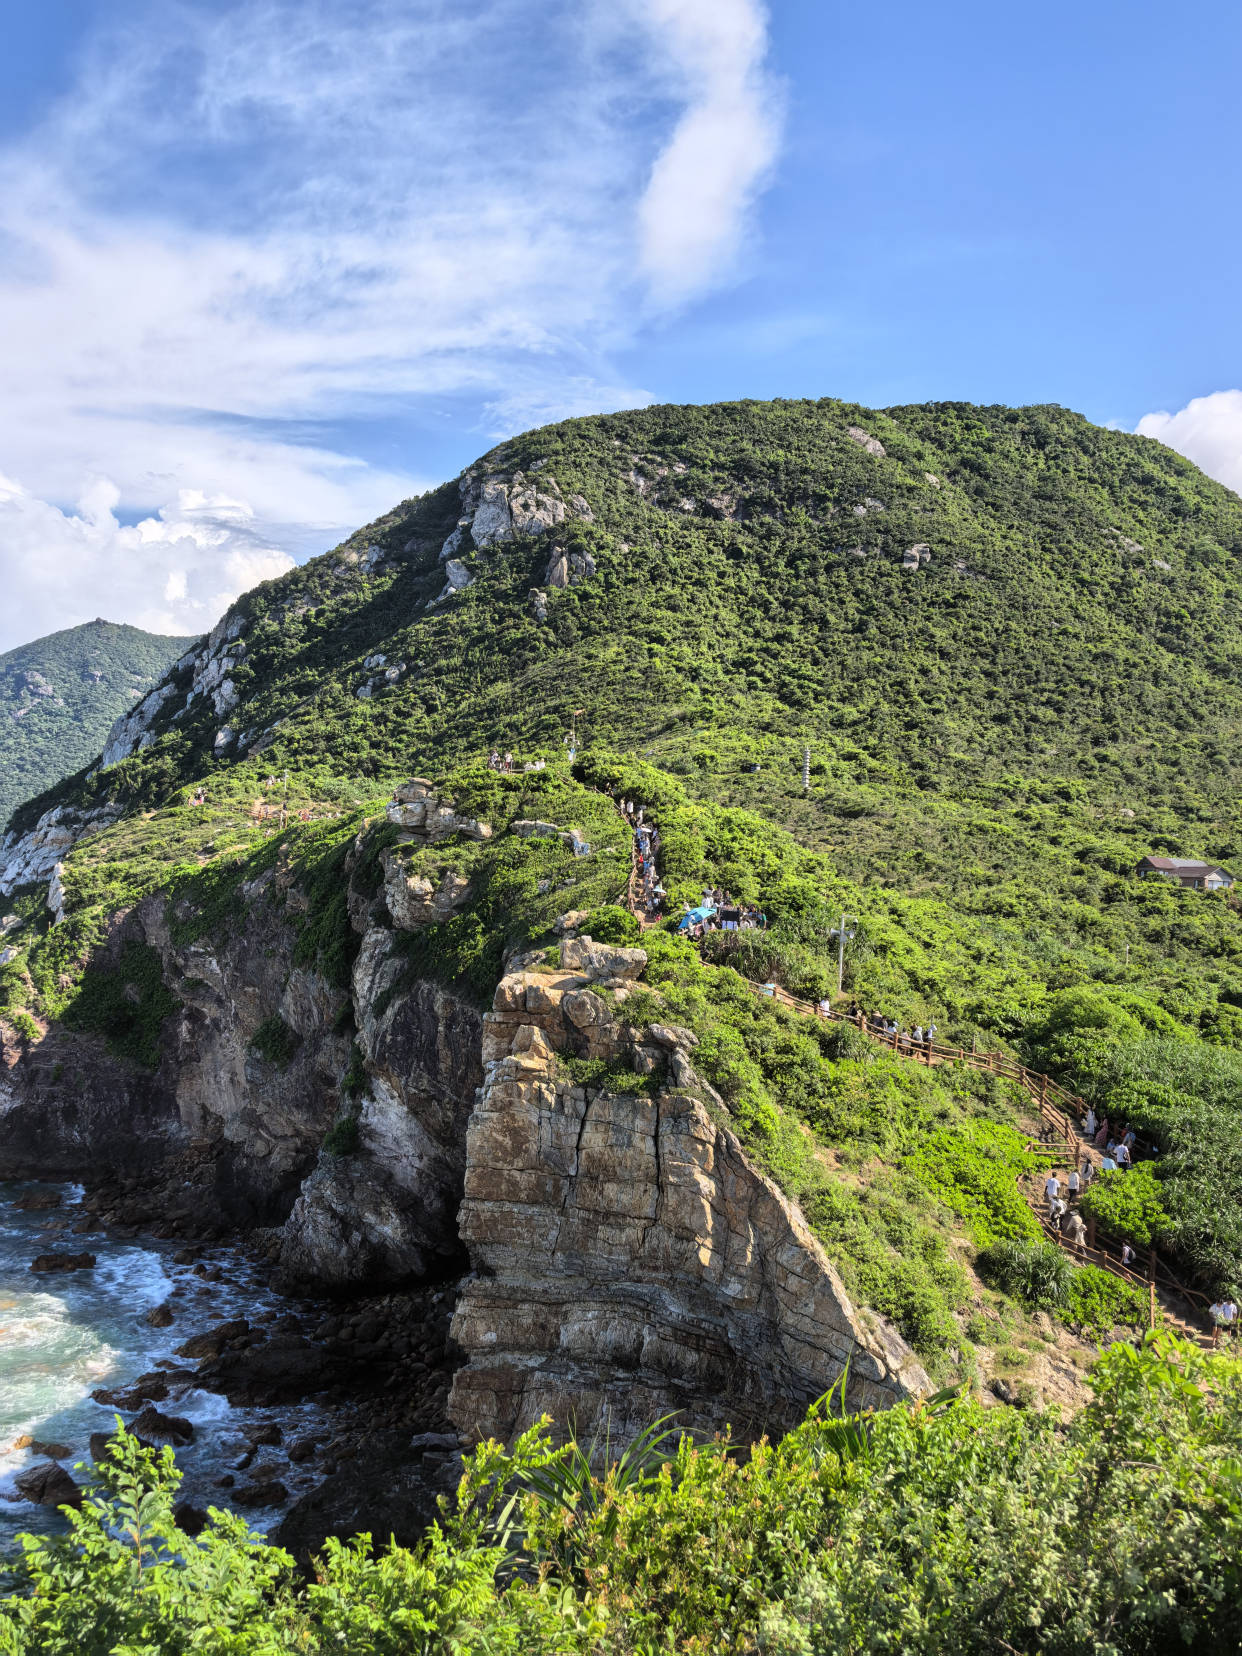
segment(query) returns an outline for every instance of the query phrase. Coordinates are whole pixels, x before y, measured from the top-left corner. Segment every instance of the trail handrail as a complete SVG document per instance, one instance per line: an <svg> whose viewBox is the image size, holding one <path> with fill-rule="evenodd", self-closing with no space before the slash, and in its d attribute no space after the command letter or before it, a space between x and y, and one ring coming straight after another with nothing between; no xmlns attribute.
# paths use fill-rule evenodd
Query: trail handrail
<svg viewBox="0 0 1242 1656"><path fill-rule="evenodd" d="M1017 1082L1039 1108L1040 1117L1062 1141L1075 1167L1083 1144L1073 1117L1050 1100L1063 1100L1078 1114L1086 1114L1087 1106L1083 1100L1041 1072L1033 1071L1007 1055L995 1052L984 1053L934 1042L915 1042L912 1036L872 1030L863 1014L851 1014L805 1001L775 984L769 986L742 979L757 996L786 1006L801 1014L850 1025L896 1055L924 1061L958 1062ZM1193 1305L1209 1306L1208 1296L1180 1281L1152 1250L1136 1250L1136 1260L1143 1260L1147 1274L1142 1276L1112 1257L1104 1247L1091 1244L1085 1250L1089 1262L1098 1261L1102 1269L1146 1289L1153 1283ZM1046 1233L1069 1253L1079 1253L1044 1216L1037 1214Z"/></svg>

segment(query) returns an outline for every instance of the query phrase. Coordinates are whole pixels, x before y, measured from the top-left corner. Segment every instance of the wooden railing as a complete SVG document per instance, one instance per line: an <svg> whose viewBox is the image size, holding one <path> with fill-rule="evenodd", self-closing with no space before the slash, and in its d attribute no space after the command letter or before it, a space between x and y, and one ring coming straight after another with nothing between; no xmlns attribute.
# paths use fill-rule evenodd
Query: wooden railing
<svg viewBox="0 0 1242 1656"><path fill-rule="evenodd" d="M1044 1134L1058 1140L1073 1167L1086 1147L1077 1125L1089 1108L1082 1099L1041 1072L1031 1070L1009 1055L997 1052L981 1052L934 1042L916 1042L912 1035L876 1030L862 1014L851 1014L800 999L778 985L746 981L753 993L808 1016L848 1024L894 1054L927 1064L958 1063L1017 1082L1038 1107ZM1207 1311L1209 1296L1185 1284L1170 1271L1155 1249L1135 1249L1135 1267L1127 1266L1104 1246L1096 1244L1094 1219L1090 1221L1087 1245L1080 1249L1038 1210L1037 1199L1031 1203L1046 1235L1071 1256L1100 1267L1149 1294L1149 1319L1154 1326L1156 1290L1181 1298L1190 1308ZM1164 1307L1165 1316L1192 1337L1200 1337L1201 1329Z"/></svg>

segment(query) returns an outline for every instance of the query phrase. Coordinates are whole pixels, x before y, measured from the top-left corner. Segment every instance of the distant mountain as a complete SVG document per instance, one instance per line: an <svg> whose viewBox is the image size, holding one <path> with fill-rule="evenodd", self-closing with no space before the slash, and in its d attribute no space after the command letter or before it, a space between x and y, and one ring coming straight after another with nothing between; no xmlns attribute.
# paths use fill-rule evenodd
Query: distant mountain
<svg viewBox="0 0 1242 1656"><path fill-rule="evenodd" d="M82 767L99 753L110 726L119 715L129 712L193 640L186 637L155 635L135 627L100 620L60 631L0 655L0 826L17 805Z"/></svg>

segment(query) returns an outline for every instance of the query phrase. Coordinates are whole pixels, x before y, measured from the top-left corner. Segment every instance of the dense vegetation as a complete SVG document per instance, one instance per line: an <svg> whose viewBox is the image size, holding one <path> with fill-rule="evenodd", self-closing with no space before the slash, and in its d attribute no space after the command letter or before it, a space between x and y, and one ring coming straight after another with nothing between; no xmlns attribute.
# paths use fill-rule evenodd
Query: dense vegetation
<svg viewBox="0 0 1242 1656"><path fill-rule="evenodd" d="M151 689L192 641L187 638L151 634L131 626L97 620L43 638L0 655L0 830L18 805L87 765L100 752L111 723Z"/></svg>
<svg viewBox="0 0 1242 1656"><path fill-rule="evenodd" d="M923 1656L992 1651L1034 1656L1192 1651L1208 1656L1236 1652L1242 1630L1242 1367L1157 1336L1141 1348L1113 1346L1095 1366L1092 1403L1067 1427L1048 1414L997 1409L949 1396L875 1416L838 1417L827 1398L782 1442L744 1448L653 1431L594 1475L577 1445L555 1448L537 1427L508 1451L486 1443L467 1463L457 1502L415 1551L329 1541L309 1582L295 1574L293 1559L250 1534L241 1518L217 1511L197 1538L176 1527L174 1460L121 1439L66 1538L29 1538L0 1613L3 1656L190 1656L440 1656L511 1652L531 1656L657 1656L661 1653L764 1652L771 1656L852 1656L881 1651Z"/></svg>
<svg viewBox="0 0 1242 1656"><path fill-rule="evenodd" d="M834 924L851 914L846 995L910 1024L934 1018L948 1040L1014 1047L1162 1146L1144 1211L1099 1208L1106 1230L1156 1240L1213 1287L1242 1280L1242 1163L1236 1101L1242 1076L1242 918L1233 895L1193 896L1132 876L1145 851L1230 857L1238 851L1242 502L1157 443L1095 428L1068 411L933 405L875 412L828 400L649 410L567 422L512 440L479 465L555 481L589 508L548 535L462 552L474 581L445 602L440 547L461 511L455 483L404 504L332 553L243 598L245 652L232 669L240 742L220 748L209 698L168 701L149 747L96 779L83 775L22 809L19 824L56 799L118 799L138 808L68 861L69 921L49 934L38 893L18 894L18 956L0 972L0 1012L31 1038L47 1016L73 1016L134 1057L151 1057L155 998L127 1012L80 972L111 911L160 884L188 902L192 927L227 927L243 885L284 857L310 897L300 952L343 985L353 955L340 874L351 841L395 780L418 770L454 782L470 809L503 823L522 810L580 826L598 849L611 837L595 788L643 799L664 830L663 872L675 905L712 879L766 908L771 932L713 948L706 967L670 941L654 946L648 985L705 1034L705 1062L741 1129L842 1259L854 1292L889 1311L927 1353L949 1349L972 1312L960 1252L1023 1237L1017 1101L975 1079L926 1075L753 1006L729 968L816 995L835 987ZM454 849L479 891L469 912L410 941L407 977L429 972L485 1000L507 945L540 938L558 907L608 905L624 877L623 858L571 860L550 843ZM493 744L551 761L545 781L510 799L477 760ZM269 777L288 773L288 802L314 818L279 836L247 815ZM592 557L596 573L533 604L553 545ZM578 789L568 782L562 744L579 707ZM881 456L848 435L852 425L880 440Z"/></svg>

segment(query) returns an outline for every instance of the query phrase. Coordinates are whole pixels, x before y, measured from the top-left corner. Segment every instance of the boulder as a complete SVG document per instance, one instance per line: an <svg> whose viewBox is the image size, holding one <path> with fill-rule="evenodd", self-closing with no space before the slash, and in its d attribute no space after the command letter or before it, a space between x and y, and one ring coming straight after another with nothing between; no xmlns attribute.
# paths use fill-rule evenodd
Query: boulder
<svg viewBox="0 0 1242 1656"><path fill-rule="evenodd" d="M285 1485L274 1478L257 1480L234 1490L232 1497L233 1502L240 1507L249 1508L270 1507L282 1505L289 1499L289 1493Z"/></svg>
<svg viewBox="0 0 1242 1656"><path fill-rule="evenodd" d="M247 1318L238 1318L218 1325L215 1329L192 1336L175 1349L175 1355L197 1361L218 1357L228 1342L247 1333L251 1327Z"/></svg>
<svg viewBox="0 0 1242 1656"><path fill-rule="evenodd" d="M195 1430L189 1419L164 1414L151 1404L147 1404L135 1418L128 1429L141 1438L157 1444L171 1444L175 1446L183 1446L193 1441L195 1436Z"/></svg>
<svg viewBox="0 0 1242 1656"><path fill-rule="evenodd" d="M435 785L429 780L422 778L413 778L395 788L393 795L394 801L404 804L411 804L426 801L432 797Z"/></svg>
<svg viewBox="0 0 1242 1656"><path fill-rule="evenodd" d="M140 1409L146 1402L162 1402L169 1396L169 1387L166 1375L162 1372L154 1372L142 1376L129 1387L103 1388L92 1391L92 1398L98 1403L127 1412Z"/></svg>
<svg viewBox="0 0 1242 1656"><path fill-rule="evenodd" d="M885 457L886 451L880 442L860 427L850 425L847 429L847 436L862 447L870 454L880 458Z"/></svg>
<svg viewBox="0 0 1242 1656"><path fill-rule="evenodd" d="M28 1449L32 1454L46 1460L65 1460L73 1453L71 1447L60 1443L38 1440L27 1434L23 1434L14 1441L12 1446L14 1450Z"/></svg>
<svg viewBox="0 0 1242 1656"><path fill-rule="evenodd" d="M96 1256L90 1252L72 1253L49 1252L38 1256L31 1262L30 1271L40 1274L55 1274L95 1268L97 1261Z"/></svg>
<svg viewBox="0 0 1242 1656"><path fill-rule="evenodd" d="M597 944L588 936L563 939L560 946L561 965L564 969L581 973L594 981L616 978L623 979L638 979L647 965L647 955L643 949Z"/></svg>
<svg viewBox="0 0 1242 1656"><path fill-rule="evenodd" d="M174 1321L174 1315L171 1305L166 1302L147 1311L144 1319L145 1323L152 1328L164 1328L172 1325Z"/></svg>
<svg viewBox="0 0 1242 1656"><path fill-rule="evenodd" d="M59 1208L61 1204L61 1193L57 1188L26 1193L13 1204L19 1211L30 1212L47 1211Z"/></svg>
<svg viewBox="0 0 1242 1656"><path fill-rule="evenodd" d="M53 1460L36 1465L17 1475L14 1481L20 1498L31 1503L49 1507L71 1506L77 1508L82 1504L82 1491L68 1472Z"/></svg>

